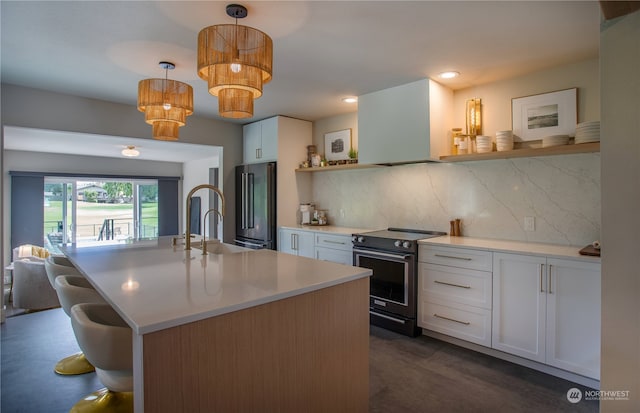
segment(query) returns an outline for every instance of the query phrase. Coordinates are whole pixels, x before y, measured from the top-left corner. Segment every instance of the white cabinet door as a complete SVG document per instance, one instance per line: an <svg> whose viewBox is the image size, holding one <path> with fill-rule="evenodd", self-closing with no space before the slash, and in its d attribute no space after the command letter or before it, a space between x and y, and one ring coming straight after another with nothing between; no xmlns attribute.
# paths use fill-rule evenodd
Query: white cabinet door
<svg viewBox="0 0 640 413"><path fill-rule="evenodd" d="M259 121L245 125L243 128L243 158L245 164L260 162L258 157L261 146L261 125Z"/></svg>
<svg viewBox="0 0 640 413"><path fill-rule="evenodd" d="M265 120L248 124L243 127L243 149L244 163L257 163L273 161L277 161L279 132L278 127L278 117L274 117Z"/></svg>
<svg viewBox="0 0 640 413"><path fill-rule="evenodd" d="M259 161L261 162L278 161L278 155L279 125L278 126L279 118L277 117L273 117L259 122L261 126L261 149L259 153L260 155Z"/></svg>
<svg viewBox="0 0 640 413"><path fill-rule="evenodd" d="M347 265L352 265L353 259L352 252L343 250L315 246L315 258L320 260L334 262Z"/></svg>
<svg viewBox="0 0 640 413"><path fill-rule="evenodd" d="M540 362L545 363L546 293L546 257L499 253L494 253L493 272L492 348Z"/></svg>
<svg viewBox="0 0 640 413"><path fill-rule="evenodd" d="M314 238L313 233L304 231L298 231L286 229L280 229L278 243L279 244L278 251L290 254L314 258Z"/></svg>
<svg viewBox="0 0 640 413"><path fill-rule="evenodd" d="M599 380L600 376L600 349L601 271L599 263L589 263L570 260L549 258L547 262L548 268L547 295L547 321L546 360L548 364Z"/></svg>

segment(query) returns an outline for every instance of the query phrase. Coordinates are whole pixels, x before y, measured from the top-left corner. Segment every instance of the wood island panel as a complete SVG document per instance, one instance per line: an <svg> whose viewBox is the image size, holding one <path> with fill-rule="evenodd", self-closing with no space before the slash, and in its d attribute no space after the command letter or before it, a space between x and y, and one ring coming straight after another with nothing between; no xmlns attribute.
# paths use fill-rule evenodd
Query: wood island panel
<svg viewBox="0 0 640 413"><path fill-rule="evenodd" d="M144 387L144 404L146 412L207 412L367 412L369 391L369 278L357 280L258 306L148 334L143 339Z"/></svg>

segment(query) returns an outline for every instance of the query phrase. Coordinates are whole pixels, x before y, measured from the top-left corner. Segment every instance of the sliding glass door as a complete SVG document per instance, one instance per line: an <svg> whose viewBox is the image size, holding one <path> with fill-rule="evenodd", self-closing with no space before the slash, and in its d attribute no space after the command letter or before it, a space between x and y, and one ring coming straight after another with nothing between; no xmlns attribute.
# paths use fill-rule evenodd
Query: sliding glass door
<svg viewBox="0 0 640 413"><path fill-rule="evenodd" d="M139 181L118 179L119 180L77 179L45 178L44 231L46 242L53 246L62 243L93 243L104 241L122 240L154 237L158 235L158 185L156 180Z"/></svg>
<svg viewBox="0 0 640 413"><path fill-rule="evenodd" d="M136 195L134 198L134 205L136 213L134 219L136 231L136 238L150 238L158 236L158 186L157 181L136 181L134 184L134 192Z"/></svg>
<svg viewBox="0 0 640 413"><path fill-rule="evenodd" d="M75 242L75 227L73 218L75 215L76 201L74 195L75 182L71 181L53 180L49 180L45 179L44 192L44 231L46 242L55 245L62 243Z"/></svg>

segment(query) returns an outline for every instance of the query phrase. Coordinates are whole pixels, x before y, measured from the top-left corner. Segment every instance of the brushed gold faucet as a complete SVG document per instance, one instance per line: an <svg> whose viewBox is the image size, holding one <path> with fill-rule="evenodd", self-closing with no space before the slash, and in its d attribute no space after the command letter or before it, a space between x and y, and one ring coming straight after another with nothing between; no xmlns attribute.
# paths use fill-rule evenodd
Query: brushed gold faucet
<svg viewBox="0 0 640 413"><path fill-rule="evenodd" d="M191 200L194 193L199 190L207 188L214 192L218 194L221 200L221 211L215 211L222 217L224 216L225 208L225 199L223 194L221 190L213 185L207 184L202 184L195 187L188 193L186 203L186 218L185 241L185 250L191 250L191 234L190 230L191 214ZM203 227L203 231L205 230Z"/></svg>
<svg viewBox="0 0 640 413"><path fill-rule="evenodd" d="M206 219L209 214L209 213L214 212L219 215L222 220L223 216L221 212L216 209L210 209L204 214L203 221L203 228L206 228ZM207 250L206 237L206 233L207 232L203 231L202 246L202 255L208 255Z"/></svg>

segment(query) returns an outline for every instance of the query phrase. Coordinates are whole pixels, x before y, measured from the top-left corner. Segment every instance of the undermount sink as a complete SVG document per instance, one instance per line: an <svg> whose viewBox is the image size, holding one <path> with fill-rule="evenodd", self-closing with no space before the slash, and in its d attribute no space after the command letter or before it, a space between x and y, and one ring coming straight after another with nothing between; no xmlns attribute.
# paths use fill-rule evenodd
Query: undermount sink
<svg viewBox="0 0 640 413"><path fill-rule="evenodd" d="M231 244L222 243L218 240L208 240L206 249L207 253L214 254L218 254L237 253L247 251L249 251L249 249ZM202 249L201 242L197 241L193 241L191 245L193 249Z"/></svg>

